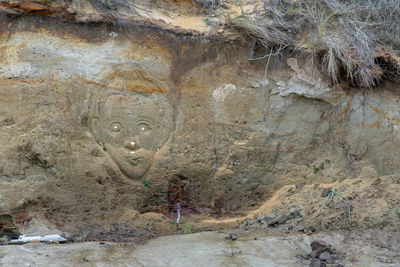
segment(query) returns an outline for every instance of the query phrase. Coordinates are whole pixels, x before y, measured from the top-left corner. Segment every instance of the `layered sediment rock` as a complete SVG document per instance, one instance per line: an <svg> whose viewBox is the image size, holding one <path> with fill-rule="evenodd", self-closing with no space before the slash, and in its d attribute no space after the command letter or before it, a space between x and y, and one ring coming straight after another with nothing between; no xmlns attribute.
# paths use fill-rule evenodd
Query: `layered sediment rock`
<svg viewBox="0 0 400 267"><path fill-rule="evenodd" d="M258 205L283 186L303 182L305 178L321 182L332 182L342 178L356 177L363 166L370 165L380 174L394 173L400 169L400 133L399 82L384 82L380 91L362 92L332 85L321 77L310 76L304 69L304 62L285 54L281 68L271 68L265 82L263 78L265 62L248 62L250 48L238 42L227 42L204 35L189 35L187 30L173 32L140 23L132 23L121 28L108 23L90 24L79 23L74 20L38 14L40 2L29 6L32 14L16 17L0 13L0 80L0 193L2 212L16 214L26 213L39 214L57 225L92 224L102 220L109 226L128 209L143 212L153 211L167 214L174 211L176 203L181 202L186 212L237 213ZM9 7L27 10L22 2Z"/></svg>

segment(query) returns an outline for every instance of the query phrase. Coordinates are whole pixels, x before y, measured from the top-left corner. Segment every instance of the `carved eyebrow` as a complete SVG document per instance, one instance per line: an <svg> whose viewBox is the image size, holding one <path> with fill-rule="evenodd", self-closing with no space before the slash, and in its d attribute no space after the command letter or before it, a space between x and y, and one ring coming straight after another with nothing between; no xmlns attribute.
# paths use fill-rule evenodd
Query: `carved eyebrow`
<svg viewBox="0 0 400 267"><path fill-rule="evenodd" d="M156 122L150 118L146 117L138 117L136 121L137 121L136 125L141 124L139 123L145 122L151 125L156 125Z"/></svg>

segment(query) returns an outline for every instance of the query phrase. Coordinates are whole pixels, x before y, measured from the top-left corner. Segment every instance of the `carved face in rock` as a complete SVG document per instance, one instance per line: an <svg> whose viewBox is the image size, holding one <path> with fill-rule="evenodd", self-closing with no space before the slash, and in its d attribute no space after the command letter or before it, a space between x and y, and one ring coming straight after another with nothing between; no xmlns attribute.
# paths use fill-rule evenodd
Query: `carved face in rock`
<svg viewBox="0 0 400 267"><path fill-rule="evenodd" d="M156 154L168 138L171 129L172 121L172 109L167 99L163 95L158 93L148 94L142 94L127 92L123 92L116 90L106 90L102 89L94 99L94 107L95 111L89 119L90 130L97 141L110 156L124 174L133 179L140 179L146 172L152 164L155 152Z"/></svg>

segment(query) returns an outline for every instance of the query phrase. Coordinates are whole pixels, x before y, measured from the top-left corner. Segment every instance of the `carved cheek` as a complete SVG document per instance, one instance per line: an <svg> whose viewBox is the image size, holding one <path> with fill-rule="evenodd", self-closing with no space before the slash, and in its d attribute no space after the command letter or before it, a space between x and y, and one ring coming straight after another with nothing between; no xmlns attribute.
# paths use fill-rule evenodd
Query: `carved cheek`
<svg viewBox="0 0 400 267"><path fill-rule="evenodd" d="M146 135L141 134L143 135L140 135L136 137L141 145L141 147L147 150L151 149L152 143L156 141L150 136Z"/></svg>
<svg viewBox="0 0 400 267"><path fill-rule="evenodd" d="M89 124L89 128L92 134L96 140L97 141L101 141L102 137L102 128L100 119L96 117L97 118L94 118L90 119Z"/></svg>

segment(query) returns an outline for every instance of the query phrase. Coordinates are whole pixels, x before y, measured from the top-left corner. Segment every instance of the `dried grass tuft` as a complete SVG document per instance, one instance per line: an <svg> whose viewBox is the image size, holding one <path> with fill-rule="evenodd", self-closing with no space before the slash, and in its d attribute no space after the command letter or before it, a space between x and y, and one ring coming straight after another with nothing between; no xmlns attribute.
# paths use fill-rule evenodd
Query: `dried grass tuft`
<svg viewBox="0 0 400 267"><path fill-rule="evenodd" d="M254 18L244 13L237 17L226 16L225 21L227 25L267 49L278 46L288 46L293 50L306 55L310 58L310 62L314 63L337 84L343 74L355 85L366 88L370 88L376 86L383 76L384 68L380 67L375 54L379 45L383 45L396 48L400 48L400 0L394 0L379 1L375 0L264 0L264 9L262 14Z"/></svg>

